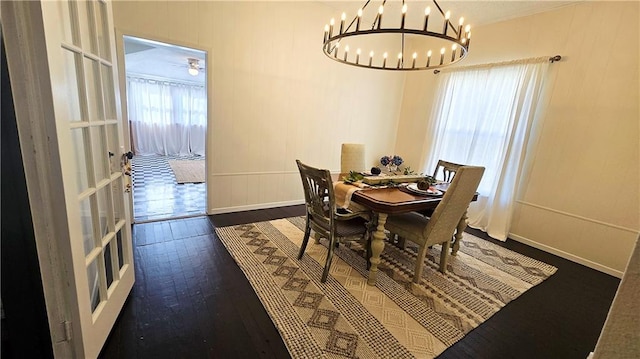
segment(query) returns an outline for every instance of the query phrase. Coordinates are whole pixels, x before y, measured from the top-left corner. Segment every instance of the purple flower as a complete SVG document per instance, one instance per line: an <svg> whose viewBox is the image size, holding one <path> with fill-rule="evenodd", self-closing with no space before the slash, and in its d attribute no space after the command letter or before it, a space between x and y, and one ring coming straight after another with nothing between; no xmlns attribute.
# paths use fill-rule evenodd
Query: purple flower
<svg viewBox="0 0 640 359"><path fill-rule="evenodd" d="M391 160L391 163L394 165L399 166L403 163L403 159L399 156L398 155L394 155Z"/></svg>
<svg viewBox="0 0 640 359"><path fill-rule="evenodd" d="M389 156L384 156L380 159L380 163L384 166L386 166L391 163L391 157Z"/></svg>

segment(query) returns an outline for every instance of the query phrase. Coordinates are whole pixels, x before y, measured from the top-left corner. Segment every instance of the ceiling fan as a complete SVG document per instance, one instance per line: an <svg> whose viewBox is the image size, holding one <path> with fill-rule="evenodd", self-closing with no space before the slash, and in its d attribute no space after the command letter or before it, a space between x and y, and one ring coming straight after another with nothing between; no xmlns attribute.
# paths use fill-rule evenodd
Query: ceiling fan
<svg viewBox="0 0 640 359"><path fill-rule="evenodd" d="M192 58L188 58L188 70L189 74L193 76L197 76L198 75L200 70L204 70L204 69L200 67L200 60L198 59Z"/></svg>
<svg viewBox="0 0 640 359"><path fill-rule="evenodd" d="M196 77L201 73L207 72L205 66L206 62L204 59L200 59L193 57L184 57L180 56L180 57L167 58L162 61L157 62L158 67L157 68L160 72L164 67L165 71L164 75L174 74L181 77L184 72L188 72L189 75Z"/></svg>

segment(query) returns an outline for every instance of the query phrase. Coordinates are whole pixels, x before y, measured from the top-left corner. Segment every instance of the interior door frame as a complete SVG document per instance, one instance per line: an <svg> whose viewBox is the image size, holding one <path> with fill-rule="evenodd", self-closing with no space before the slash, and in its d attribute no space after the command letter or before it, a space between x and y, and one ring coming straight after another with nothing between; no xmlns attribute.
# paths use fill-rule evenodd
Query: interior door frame
<svg viewBox="0 0 640 359"><path fill-rule="evenodd" d="M210 85L212 77L212 48L200 46L196 44L162 37L128 29L125 29L115 26L116 58L117 58L120 96L120 107L124 125L123 128L123 134L125 141L126 151L132 151L130 136L130 123L127 104L126 77L126 64L124 46L124 36L128 36L150 40L178 46L185 47L205 52L206 75L205 86L207 97L207 125L205 141L205 179L206 197L205 214L209 216L209 192L208 167L209 149L212 148L210 141L210 129L212 126L210 99L211 95ZM131 223L135 223L133 190L129 192L130 198L129 202L131 218Z"/></svg>

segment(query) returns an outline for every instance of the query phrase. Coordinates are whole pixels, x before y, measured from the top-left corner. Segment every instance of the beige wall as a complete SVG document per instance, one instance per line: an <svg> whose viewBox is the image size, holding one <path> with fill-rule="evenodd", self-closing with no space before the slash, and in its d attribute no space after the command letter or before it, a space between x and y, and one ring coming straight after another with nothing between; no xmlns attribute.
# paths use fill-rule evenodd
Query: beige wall
<svg viewBox="0 0 640 359"><path fill-rule="evenodd" d="M382 154L399 153L411 167L424 172L425 136L437 77L431 72L412 73L405 79L403 74L360 69L339 64L325 58L321 53L319 36L326 21L340 12L315 2L114 2L115 26L121 33L191 46L208 51L209 106L208 169L209 213L266 207L301 202L302 196L294 161L297 157L311 164L339 171L340 144L347 141L367 144L367 165L374 165ZM528 154L534 163L518 202L510 237L616 275L623 270L640 226L639 201L638 17L638 2L586 2L519 19L474 28L471 54L461 65L501 61L560 53L564 59L550 67L553 86L547 113L540 125L541 131L538 150Z"/></svg>
<svg viewBox="0 0 640 359"><path fill-rule="evenodd" d="M330 18L339 16L339 11L315 2L224 2L202 1L176 2L135 2L115 1L113 5L115 24L118 33L185 45L208 51L207 66L208 70L209 120L207 150L208 212L215 213L266 207L303 202L302 188L294 159L339 172L341 142L366 143L367 166L374 165L379 157L392 151L396 135L404 78L402 74L367 70L342 65L325 57L321 49L323 28Z"/></svg>
<svg viewBox="0 0 640 359"><path fill-rule="evenodd" d="M532 170L525 180L512 224L510 237L515 239L618 276L624 269L640 229L639 169L640 165L639 56L639 2L586 2L531 16L475 28L469 57L460 65L468 65L558 54L563 56L562 61L551 66L552 89L546 115L540 125L541 129L537 151L527 154L532 161ZM396 153L413 153L406 156L411 161L423 161L427 154L417 151L425 147L424 135L431 111L436 77L433 73L423 73L418 76L407 78L398 133Z"/></svg>

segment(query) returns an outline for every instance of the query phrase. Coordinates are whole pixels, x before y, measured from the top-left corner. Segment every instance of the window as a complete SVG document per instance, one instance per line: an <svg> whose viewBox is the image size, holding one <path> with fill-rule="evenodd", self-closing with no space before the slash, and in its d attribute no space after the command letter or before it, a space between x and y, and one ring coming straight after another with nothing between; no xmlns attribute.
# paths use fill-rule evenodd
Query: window
<svg viewBox="0 0 640 359"><path fill-rule="evenodd" d="M131 121L132 131L132 144L137 154L145 154L178 155L193 154L204 155L207 115L205 86L184 84L131 77L127 77L127 81L129 117Z"/></svg>
<svg viewBox="0 0 640 359"><path fill-rule="evenodd" d="M535 143L530 136L536 117L541 111L539 107L543 81L549 64L537 58L534 63L524 63L462 69L440 73L439 94L434 107L434 116L427 138L431 146L425 168L434 168L438 159L464 164L485 166L485 173L478 190L481 198L469 208L469 225L484 230L495 238L506 240L519 178L523 170L525 149Z"/></svg>

